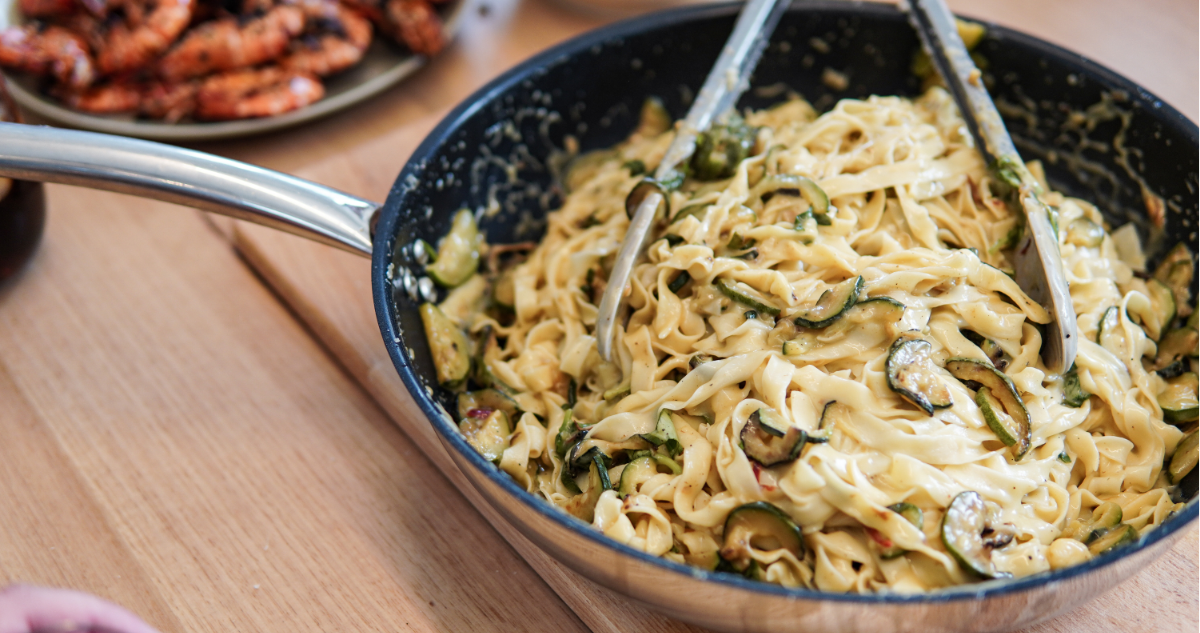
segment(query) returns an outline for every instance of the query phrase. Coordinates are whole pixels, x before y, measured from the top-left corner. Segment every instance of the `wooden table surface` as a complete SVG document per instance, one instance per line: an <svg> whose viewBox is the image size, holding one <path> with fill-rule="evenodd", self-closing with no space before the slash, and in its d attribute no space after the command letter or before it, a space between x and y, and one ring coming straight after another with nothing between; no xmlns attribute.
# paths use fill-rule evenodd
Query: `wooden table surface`
<svg viewBox="0 0 1200 633"><path fill-rule="evenodd" d="M626 606L524 545L488 516L476 513L453 478L442 477L437 448L414 420L371 325L369 282L365 260L253 228L237 227L173 205L51 185L49 226L40 253L22 276L0 288L0 586L20 582L79 588L122 603L164 632L697 630ZM496 74L543 48L613 19L569 10L546 0L484 0L475 3L454 46L410 81L346 113L291 132L199 148L302 176L380 200L408 154L443 112ZM950 3L958 11L1012 26L1080 52L1141 82L1193 120L1198 119L1197 2L1185 0L1128 2L1113 0L980 0ZM1170 554L1103 598L1034 631L1197 630L1197 532L1193 529Z"/></svg>

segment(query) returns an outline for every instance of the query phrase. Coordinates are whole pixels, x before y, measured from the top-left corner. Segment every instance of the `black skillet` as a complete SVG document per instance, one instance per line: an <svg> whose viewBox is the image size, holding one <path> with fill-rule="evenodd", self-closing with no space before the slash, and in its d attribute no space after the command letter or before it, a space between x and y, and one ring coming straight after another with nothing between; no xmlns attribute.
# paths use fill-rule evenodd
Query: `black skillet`
<svg viewBox="0 0 1200 633"><path fill-rule="evenodd" d="M646 96L659 96L675 116L682 116L732 26L737 4L684 8L627 21L583 35L539 55L499 77L456 108L419 147L399 175L385 205L377 205L292 178L193 152L88 133L0 128L0 175L133 192L220 212L267 223L350 250L371 251L374 298L383 341L403 381L456 462L486 500L524 534L564 564L594 580L675 617L722 630L977 631L1020 628L1075 607L1131 575L1167 549L1197 517L1195 471L1179 491L1189 504L1133 545L1078 566L1013 581L975 584L918 596L831 594L776 586L675 564L612 542L585 525L529 495L467 445L448 416L453 396L438 387L416 308L430 290L411 245L418 238L434 242L448 230L451 213L460 208L499 208L481 222L492 244L538 238L545 213L561 199L554 179L569 135L585 150L611 146L627 135ZM986 80L1025 159L1042 159L1054 188L1095 202L1115 226L1135 221L1153 257L1181 240L1196 250L1198 138L1196 124L1134 83L1069 51L1001 27L992 26L978 49L987 61ZM921 83L908 70L919 42L902 15L892 6L841 2L804 2L785 15L740 107L766 106L793 89L824 110L841 98L880 94L917 95ZM1168 208L1165 225L1157 227L1146 216L1143 190L1162 196ZM277 212L306 206L312 217L298 222ZM1094 106L1093 125L1080 127L1074 114ZM847 82L822 81L828 70L842 74Z"/></svg>

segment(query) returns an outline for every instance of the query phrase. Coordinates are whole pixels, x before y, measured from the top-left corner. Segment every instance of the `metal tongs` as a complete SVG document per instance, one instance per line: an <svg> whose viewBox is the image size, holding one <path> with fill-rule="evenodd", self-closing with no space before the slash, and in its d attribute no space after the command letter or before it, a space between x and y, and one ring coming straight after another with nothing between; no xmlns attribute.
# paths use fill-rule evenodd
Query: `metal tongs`
<svg viewBox="0 0 1200 633"><path fill-rule="evenodd" d="M907 0L907 13L926 50L957 104L978 149L995 175L1013 188L1026 217L1026 228L1020 241L1013 250L1015 280L1030 298L1042 305L1049 313L1051 320L1045 329L1041 356L1045 365L1052 372L1063 373L1071 367L1076 357L1078 337L1076 318L1048 208L1040 199L1041 187L1027 169L983 84L980 72L972 61L958 32L954 17L942 0Z"/></svg>
<svg viewBox="0 0 1200 633"><path fill-rule="evenodd" d="M675 138L654 173L654 179L660 183L674 175L677 166L689 159L695 149L697 136L708 129L717 118L730 110L749 85L749 76L758 63L772 33L790 2L781 0L749 0L743 9L728 40L682 124L677 127ZM631 220L598 309L597 324L598 351L605 360L611 360L615 320L635 263L642 252L659 207L664 201L661 191L653 190L639 204Z"/></svg>

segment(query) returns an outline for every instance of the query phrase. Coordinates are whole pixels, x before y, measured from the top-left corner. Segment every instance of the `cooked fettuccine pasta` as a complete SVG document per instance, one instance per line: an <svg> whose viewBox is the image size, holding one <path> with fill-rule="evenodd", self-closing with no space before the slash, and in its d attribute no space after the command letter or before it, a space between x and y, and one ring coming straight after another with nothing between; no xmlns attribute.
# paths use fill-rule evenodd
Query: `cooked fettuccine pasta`
<svg viewBox="0 0 1200 633"><path fill-rule="evenodd" d="M1195 316L1189 323L1192 264L1186 248L1169 256L1187 264L1187 283L1178 285L1183 266L1146 279L1136 275L1138 243L1113 238L1093 205L1048 191L1081 337L1076 366L1065 375L1050 373L1039 358L1040 327L1050 317L1012 281L1006 252L1022 233L1022 216L1006 202L1006 184L987 170L949 96L936 87L915 101L891 96L843 101L821 116L799 98L734 120L703 137L682 184L647 181L674 136L665 113L648 104L640 128L617 148L576 158L565 182L570 191L537 245L483 246L469 213L461 213L428 270L437 282L456 287L439 307L421 307L442 385L461 390L456 418L468 440L522 486L617 541L656 556L790 586L832 591L923 591L987 578L1019 577L1079 563L1137 538L1179 508L1173 486L1195 463ZM626 291L612 363L600 359L595 338L597 303L628 224L627 209L651 186L665 191L670 202Z"/></svg>

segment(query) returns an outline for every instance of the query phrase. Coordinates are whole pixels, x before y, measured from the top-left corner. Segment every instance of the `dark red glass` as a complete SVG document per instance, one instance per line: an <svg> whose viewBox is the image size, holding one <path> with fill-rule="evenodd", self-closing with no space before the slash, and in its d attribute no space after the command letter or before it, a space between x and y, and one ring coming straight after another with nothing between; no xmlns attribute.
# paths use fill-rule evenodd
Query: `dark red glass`
<svg viewBox="0 0 1200 633"><path fill-rule="evenodd" d="M24 266L32 256L41 238L45 221L45 206L44 189L41 183L14 181L0 177L0 283L12 276ZM19 113L6 92L3 77L0 77L0 121L11 122L20 122Z"/></svg>

